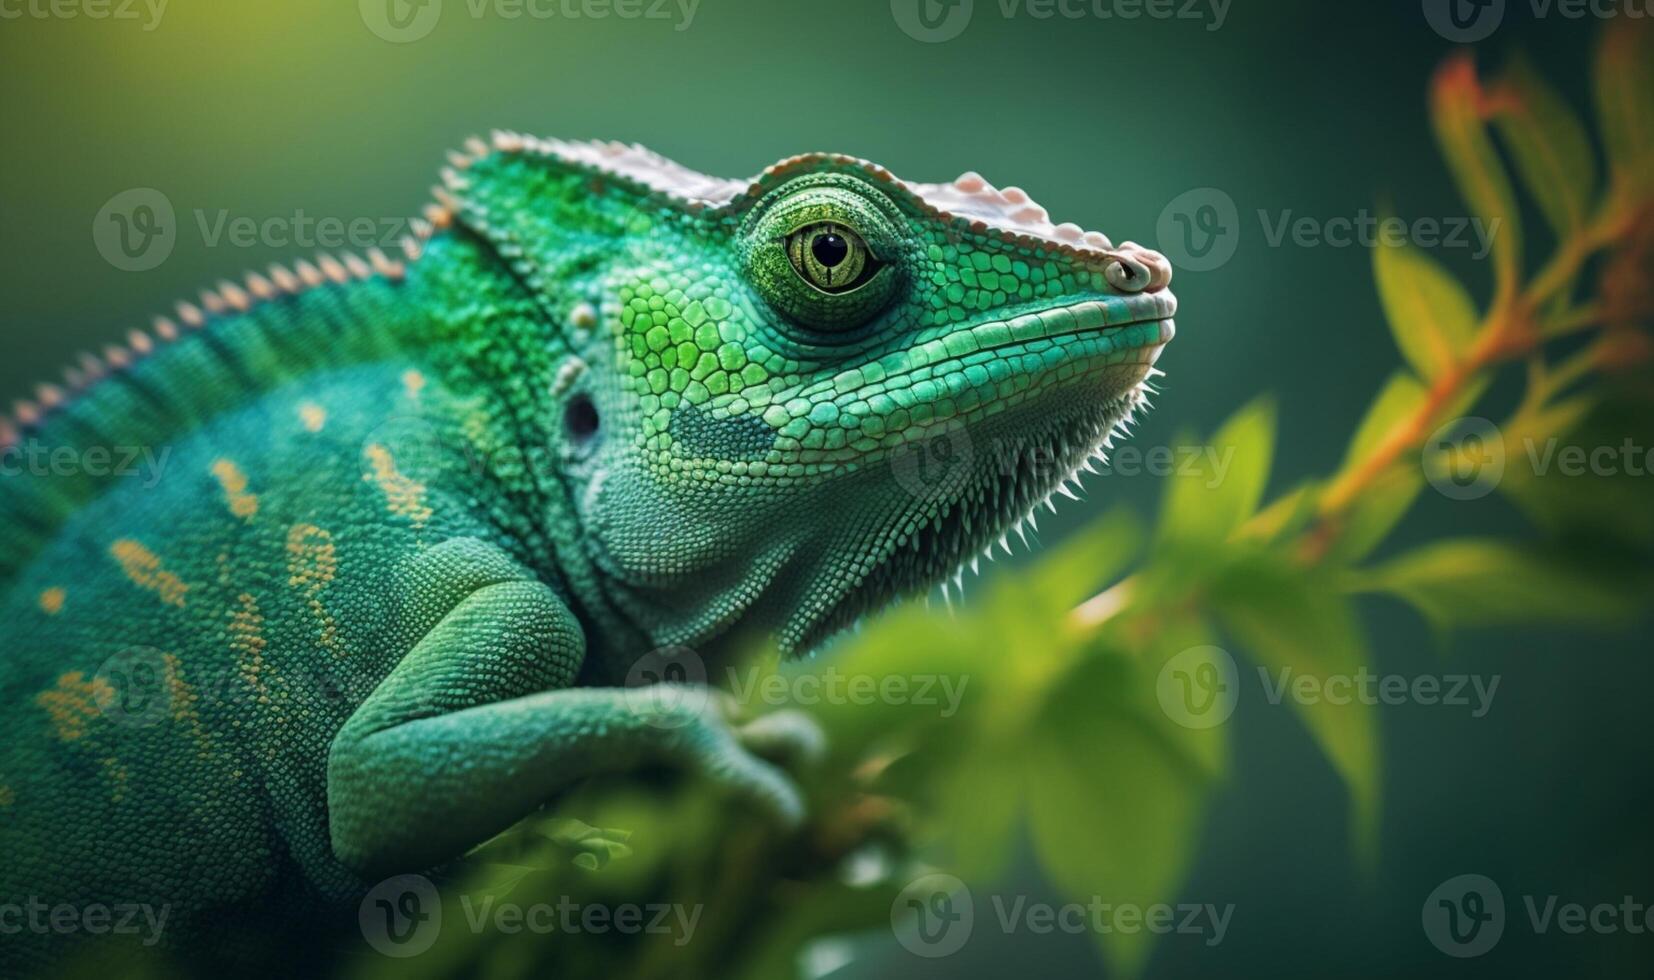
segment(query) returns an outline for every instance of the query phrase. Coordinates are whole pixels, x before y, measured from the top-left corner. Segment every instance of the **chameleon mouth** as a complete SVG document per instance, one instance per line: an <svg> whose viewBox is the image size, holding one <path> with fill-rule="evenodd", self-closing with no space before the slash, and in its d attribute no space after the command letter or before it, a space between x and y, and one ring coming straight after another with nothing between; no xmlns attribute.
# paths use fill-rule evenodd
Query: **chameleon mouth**
<svg viewBox="0 0 1654 980"><path fill-rule="evenodd" d="M1084 338L1102 338L1107 349L1121 353L1146 347L1160 347L1172 339L1177 302L1170 292L1127 295L1108 295L978 324L967 329L947 328L915 345L909 356L917 368L953 360L970 360L971 354L1021 347L1042 350L1069 340Z"/></svg>
<svg viewBox="0 0 1654 980"><path fill-rule="evenodd" d="M1171 317L1176 313L1177 305L1172 293L1163 292L1105 296L978 326L969 331L973 336L997 336L1002 330L1010 339L1010 343L1023 343L1072 335L1102 332L1108 334L1148 324L1161 324L1164 336L1151 343L1165 343L1171 339Z"/></svg>
<svg viewBox="0 0 1654 980"><path fill-rule="evenodd" d="M980 554L997 546L1009 553L1008 536L1035 522L1034 512L1064 492L1093 456L1099 456L1136 410L1145 405L1146 383L1158 354L1174 333L1175 300L1167 293L1104 297L959 330L947 336L971 335L975 347L956 341L921 361L933 367L948 362L947 380L967 377L951 363L1001 365L1016 386L1008 388L977 372L973 385L994 385L996 393L969 415L913 429L887 456L888 473L909 498L879 537L872 566L824 605L818 620L802 625L794 651L807 650L899 597L928 593L936 585L959 580ZM950 382L936 378L940 398L953 395ZM991 361L972 355L992 351ZM916 349L932 350L933 340Z"/></svg>
<svg viewBox="0 0 1654 980"><path fill-rule="evenodd" d="M1030 417L1002 416L987 428L999 430L977 436L956 478L925 486L904 475L900 464L893 464L900 485L916 498L916 506L898 522L904 529L885 536L873 566L824 609L818 620L805 626L799 642L784 644L795 654L818 648L828 638L900 598L927 594L940 583L947 595L949 581L962 588L963 570L977 567L979 555L991 558L996 547L1009 556L1013 534L1027 544L1025 527L1037 528L1036 511L1043 506L1055 511L1053 498L1059 491L1078 500L1066 488L1084 466L1106 448L1138 409L1145 407L1145 386L1135 381L1125 393L1101 402L1083 385L1067 385L1050 393Z"/></svg>
<svg viewBox="0 0 1654 980"><path fill-rule="evenodd" d="M856 418L870 403L899 391L917 392L920 407L944 405L943 414L903 410L903 427L854 430L836 447L777 446L780 464L802 463L808 476L848 464L858 466L897 458L917 445L927 445L952 432L988 424L994 416L1026 410L1028 403L1049 403L1051 390L1094 379L1085 396L1096 402L1100 386L1106 399L1116 397L1142 382L1175 332L1176 301L1169 292L1103 296L962 328L955 326L920 335L904 352L900 370L885 369L874 381L866 366L853 370L854 382L841 375L778 396L777 401L830 402L840 416ZM858 435L871 435L883 445L871 451L856 444Z"/></svg>

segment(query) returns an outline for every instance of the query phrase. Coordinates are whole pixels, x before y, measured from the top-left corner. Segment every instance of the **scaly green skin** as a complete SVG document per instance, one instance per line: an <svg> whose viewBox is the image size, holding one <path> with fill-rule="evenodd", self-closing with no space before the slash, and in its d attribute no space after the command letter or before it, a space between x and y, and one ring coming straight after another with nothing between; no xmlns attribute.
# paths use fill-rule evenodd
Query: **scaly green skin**
<svg viewBox="0 0 1654 980"><path fill-rule="evenodd" d="M872 165L824 155L789 160L709 206L630 172L505 136L449 177L440 224L414 262L252 303L224 289L218 314L47 412L24 411L24 447L146 447L164 462L158 481L76 473L7 475L0 485L0 573L8 630L0 675L0 902L143 903L170 908L166 941L228 935L242 918L269 934L359 897L379 876L440 866L586 776L663 764L701 771L787 824L801 819L800 798L786 774L754 752L810 740L802 724L742 733L717 712L646 705L619 683L646 650L684 643L715 664L756 631L797 653L897 596L931 587L1025 516L1125 418L1172 326L1163 260L1144 249L1060 246L937 209ZM859 234L877 271L847 293L816 288L796 269L788 235L827 224ZM63 942L26 931L0 941L0 965L44 958ZM1053 466L1018 463L1037 451Z"/></svg>

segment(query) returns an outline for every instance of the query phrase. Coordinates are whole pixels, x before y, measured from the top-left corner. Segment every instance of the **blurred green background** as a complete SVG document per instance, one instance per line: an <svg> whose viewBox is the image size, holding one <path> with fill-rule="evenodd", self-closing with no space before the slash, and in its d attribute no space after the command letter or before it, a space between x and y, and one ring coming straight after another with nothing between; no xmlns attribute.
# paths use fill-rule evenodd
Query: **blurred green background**
<svg viewBox="0 0 1654 980"><path fill-rule="evenodd" d="M913 180L943 180L967 169L1025 188L1058 219L1154 245L1163 207L1192 188L1217 187L1238 205L1239 233L1233 258L1215 271L1178 273L1179 337L1162 360L1164 392L1132 444L1178 446L1181 432L1209 432L1237 406L1264 390L1278 395L1281 431L1273 491L1335 466L1355 423L1397 359L1374 292L1367 249L1270 245L1258 216L1353 217L1389 201L1402 215L1448 218L1465 213L1437 157L1425 111L1425 83L1452 45L1430 27L1417 2L1341 4L1307 0L1235 0L1219 23L1203 3L1197 19L1046 17L978 0L969 26L953 40L925 44L902 32L887 1L702 0L687 21L675 4L665 18L476 16L454 0L425 38L394 44L370 32L356 3L339 0L170 0L157 23L140 3L133 19L0 18L0 254L4 403L25 394L81 349L95 349L216 279L306 254L293 246L209 244L199 224L227 217L395 218L418 211L447 149L494 126L556 136L635 140L709 174L744 176L785 155L823 148L868 157ZM1222 944L1175 936L1157 944L1149 976L1615 976L1654 961L1654 935L1533 934L1519 895L1583 902L1654 901L1648 694L1654 687L1646 630L1610 638L1531 630L1471 633L1445 649L1410 609L1378 601L1363 606L1381 672L1467 672L1502 677L1491 712L1417 705L1380 708L1385 797L1377 875L1359 875L1349 854L1345 791L1292 712L1268 704L1250 669L1234 721L1234 774L1213 809L1183 901L1236 905ZM1098 975L1102 959L1086 936L1011 934L985 927L979 926L964 955L921 961L882 935L842 977ZM1485 873L1505 889L1508 923L1498 948L1478 960L1449 960L1428 943L1419 924L1423 898L1445 878ZM124 273L99 257L92 219L111 196L134 186L163 191L179 216L176 249L156 269ZM1521 47L1581 107L1595 20L1533 19L1529 4L1512 2L1501 27L1479 46L1486 63ZM1461 504L1429 493L1387 551L1448 532L1507 532L1521 525L1499 496ZM1046 542L1119 500L1152 513L1161 481L1118 473L1087 480L1089 499L1041 525ZM1466 249L1436 253L1478 289L1488 278ZM1039 896L1044 887L1031 870L990 891Z"/></svg>

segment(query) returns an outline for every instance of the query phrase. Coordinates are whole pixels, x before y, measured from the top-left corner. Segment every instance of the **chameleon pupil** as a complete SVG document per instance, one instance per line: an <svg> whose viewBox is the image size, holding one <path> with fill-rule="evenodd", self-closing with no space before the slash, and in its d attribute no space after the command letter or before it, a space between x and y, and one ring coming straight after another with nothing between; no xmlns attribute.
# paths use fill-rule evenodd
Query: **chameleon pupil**
<svg viewBox="0 0 1654 980"><path fill-rule="evenodd" d="M829 232L815 236L811 244L812 255L818 263L827 268L836 267L848 257L850 247L844 238L835 233Z"/></svg>

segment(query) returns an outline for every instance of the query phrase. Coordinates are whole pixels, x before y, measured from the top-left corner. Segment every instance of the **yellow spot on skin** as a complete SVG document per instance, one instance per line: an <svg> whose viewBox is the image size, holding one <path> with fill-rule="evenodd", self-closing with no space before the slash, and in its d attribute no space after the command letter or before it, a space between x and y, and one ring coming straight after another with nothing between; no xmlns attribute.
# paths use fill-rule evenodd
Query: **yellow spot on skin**
<svg viewBox="0 0 1654 980"><path fill-rule="evenodd" d="M114 756L107 756L101 760L104 767L113 784L111 796L113 802L123 802L125 797L125 789L129 776L127 768Z"/></svg>
<svg viewBox="0 0 1654 980"><path fill-rule="evenodd" d="M173 721L187 728L198 745L198 757L205 760L211 756L211 743L196 707L199 696L184 678L181 663L174 653L163 654L169 692L169 702Z"/></svg>
<svg viewBox="0 0 1654 980"><path fill-rule="evenodd" d="M15 803L15 793L9 786L0 784L0 809L10 809Z"/></svg>
<svg viewBox="0 0 1654 980"><path fill-rule="evenodd" d="M431 518L432 512L426 501L426 486L400 473L390 452L383 445L375 443L368 446L366 452L372 472L364 478L375 483L385 495L390 513L408 519L416 528L421 527Z"/></svg>
<svg viewBox="0 0 1654 980"><path fill-rule="evenodd" d="M53 733L62 742L77 742L87 736L89 723L103 712L102 706L111 705L116 697L116 690L100 676L87 681L81 671L72 671L60 676L54 689L41 692L35 699L37 705L46 711ZM111 783L111 799L122 803L129 778L128 770L113 754L102 756L99 761Z"/></svg>
<svg viewBox="0 0 1654 980"><path fill-rule="evenodd" d="M245 474L233 461L221 458L212 464L211 470L223 489L231 514L246 521L256 515L259 505L258 496L247 492L248 480Z"/></svg>
<svg viewBox="0 0 1654 980"><path fill-rule="evenodd" d="M45 710L58 739L67 742L77 741L86 735L88 722L100 714L99 704L110 704L115 695L114 689L105 681L98 677L88 682L81 671L72 671L60 676L54 689L42 692L35 697L36 705Z"/></svg>
<svg viewBox="0 0 1654 980"><path fill-rule="evenodd" d="M427 384L427 380L423 374L417 370L409 369L400 377L406 394L409 399L417 401Z"/></svg>
<svg viewBox="0 0 1654 980"><path fill-rule="evenodd" d="M283 680L277 676L263 657L267 642L263 632L264 620L257 602L251 594L243 593L238 598L239 607L230 611L229 646L236 656L237 667L240 677L254 695L256 703L262 708L274 710L273 723L279 726L287 722L284 704L288 700ZM262 753L268 761L279 757L279 741L270 740L262 745ZM272 686L284 689L272 697ZM238 771L231 774L233 779L241 775Z"/></svg>
<svg viewBox="0 0 1654 980"><path fill-rule="evenodd" d="M298 410L301 423L306 431L313 433L321 432L327 422L327 411L317 403L307 401L300 404Z"/></svg>
<svg viewBox="0 0 1654 980"><path fill-rule="evenodd" d="M230 611L229 645L236 654L238 670L244 682L257 693L260 703L268 703L267 692L261 675L264 669L263 653L267 643L262 631L264 621L255 598L251 594L243 593L238 598L239 608Z"/></svg>
<svg viewBox="0 0 1654 980"><path fill-rule="evenodd" d="M337 625L320 600L321 593L335 580L338 567L336 550L329 532L313 524L301 523L290 527L287 538L289 585L302 593L310 610L320 625L319 644L341 654L337 634Z"/></svg>
<svg viewBox="0 0 1654 980"><path fill-rule="evenodd" d="M38 600L40 609L47 615L54 616L62 611L66 598L66 590L61 587L50 587L41 592Z"/></svg>
<svg viewBox="0 0 1654 980"><path fill-rule="evenodd" d="M159 558L139 542L129 539L121 539L111 544L110 553L133 583L144 589L154 592L164 604L183 607L190 587L174 574L165 570Z"/></svg>

